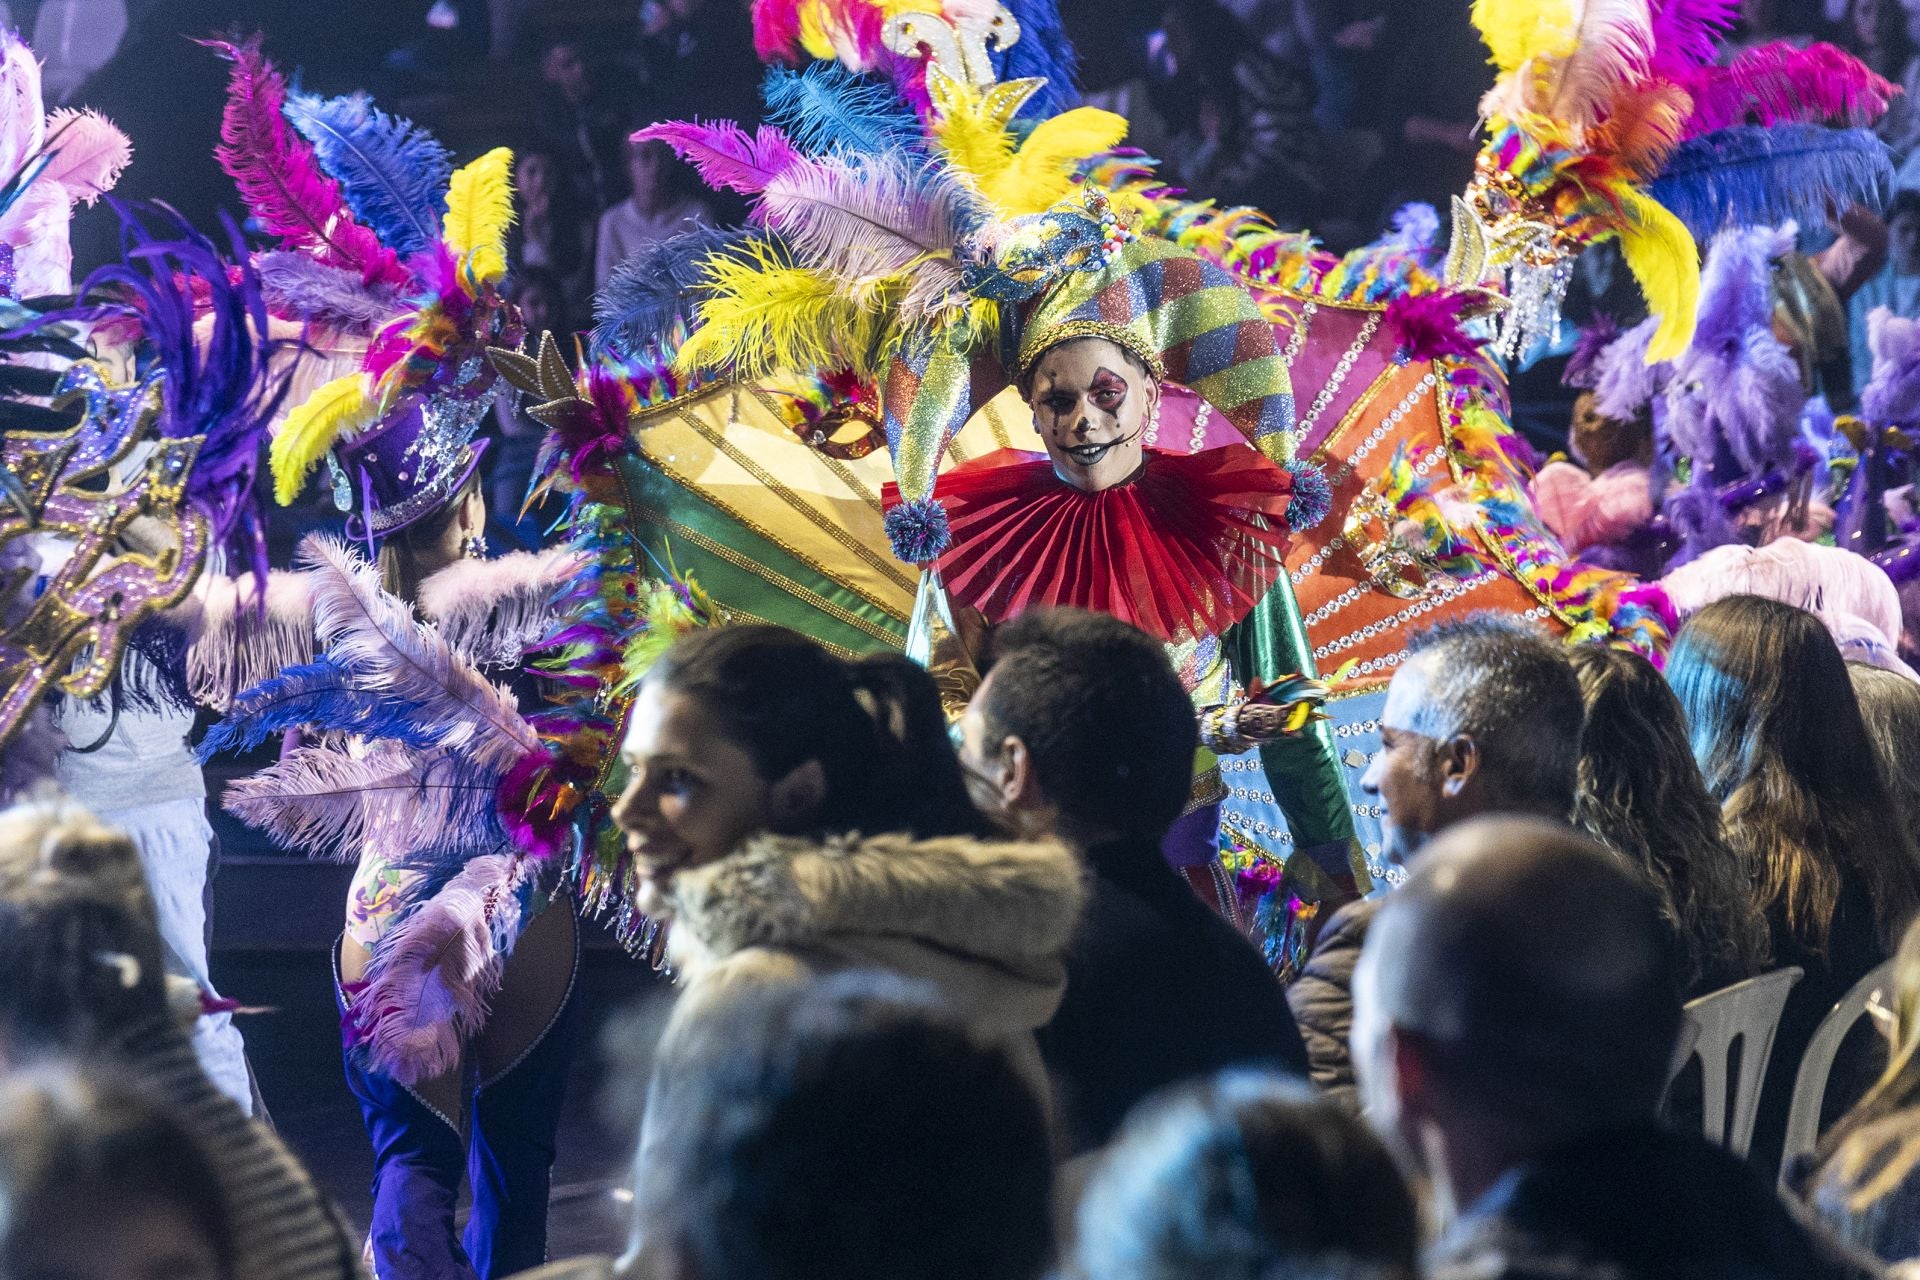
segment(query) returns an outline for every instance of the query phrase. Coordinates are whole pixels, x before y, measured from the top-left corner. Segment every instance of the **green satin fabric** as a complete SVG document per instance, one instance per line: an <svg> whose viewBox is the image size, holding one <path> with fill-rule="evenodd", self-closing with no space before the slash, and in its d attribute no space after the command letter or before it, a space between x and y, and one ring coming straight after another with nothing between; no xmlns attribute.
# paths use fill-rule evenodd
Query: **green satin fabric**
<svg viewBox="0 0 1920 1280"><path fill-rule="evenodd" d="M1345 843L1349 868L1359 893L1369 892L1372 883L1354 829L1351 802L1343 780L1330 722L1320 721L1311 734L1269 742L1260 749L1263 770L1292 835L1296 852ZM1270 681L1294 672L1317 676L1310 642L1291 588L1284 575L1249 615L1223 637L1236 678L1245 684L1257 679ZM1325 879L1300 868L1299 882L1311 883ZM1322 874L1337 869L1321 867Z"/></svg>

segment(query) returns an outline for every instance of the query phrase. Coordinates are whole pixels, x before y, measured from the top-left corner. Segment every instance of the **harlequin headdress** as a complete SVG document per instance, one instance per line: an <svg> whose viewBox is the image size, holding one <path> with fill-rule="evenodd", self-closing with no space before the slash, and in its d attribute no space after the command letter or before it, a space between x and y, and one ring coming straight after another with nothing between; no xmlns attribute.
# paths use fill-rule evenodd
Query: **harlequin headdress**
<svg viewBox="0 0 1920 1280"><path fill-rule="evenodd" d="M1458 207L1449 278L1470 284L1488 269L1505 275L1513 304L1501 340L1514 353L1554 330L1575 255L1588 244L1615 236L1658 322L1648 359L1673 359L1688 345L1698 289L1698 256L1694 241L1727 226L1815 215L1872 193L1891 177L1885 150L1865 129L1832 130L1828 124L1864 125L1885 110L1893 88L1831 45L1798 50L1783 43L1748 50L1725 67L1714 65L1715 46L1738 12L1731 0L1476 0L1472 13L1501 75L1482 103L1487 135L1466 200Z"/></svg>
<svg viewBox="0 0 1920 1280"><path fill-rule="evenodd" d="M218 156L257 221L281 239L281 249L260 256L276 317L367 336L361 368L321 385L278 426L270 452L277 501L291 503L324 457L352 537L373 543L429 516L460 491L478 467L481 449L470 442L491 404L496 377L484 354L488 342L518 342L517 314L499 293L506 269L504 236L512 218L511 151L498 147L455 172L445 149L422 129L377 110L363 94L329 99L289 93L281 74L262 56L257 42L215 45L233 64Z"/></svg>
<svg viewBox="0 0 1920 1280"><path fill-rule="evenodd" d="M752 378L781 369L850 369L879 384L879 401L903 501L889 516L889 533L900 558L922 563L938 558L949 535L932 491L942 452L977 407L1018 377L1048 345L1096 332L1132 349L1149 368L1204 395L1271 459L1292 461L1290 385L1269 322L1228 273L1167 241L1133 235L1103 197L1076 184L1076 167L1120 139L1124 121L1083 107L1043 121L1020 137L1012 118L1039 87L1029 80L982 87L947 73L937 58L925 73L932 117L924 133L910 113L832 64L769 76L774 122L751 137L731 125L659 124L635 136L667 141L697 165L708 180L752 196L755 230L719 245L701 242L692 276L692 334L678 352L679 367Z"/></svg>

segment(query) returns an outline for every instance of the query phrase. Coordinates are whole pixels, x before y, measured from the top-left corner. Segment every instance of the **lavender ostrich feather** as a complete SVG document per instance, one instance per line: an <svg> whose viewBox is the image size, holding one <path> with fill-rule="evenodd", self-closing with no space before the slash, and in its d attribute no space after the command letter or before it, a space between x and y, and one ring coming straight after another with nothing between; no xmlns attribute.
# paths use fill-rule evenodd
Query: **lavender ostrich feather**
<svg viewBox="0 0 1920 1280"><path fill-rule="evenodd" d="M1871 379L1861 393L1861 408L1865 417L1879 425L1911 424L1920 423L1920 320L1895 316L1887 307L1876 307L1867 316L1869 345L1873 358Z"/></svg>
<svg viewBox="0 0 1920 1280"><path fill-rule="evenodd" d="M1619 420L1629 420L1649 406L1663 391L1671 370L1667 363L1648 364L1646 356L1651 339L1659 324L1658 317L1648 319L1621 334L1594 357L1592 373L1597 409L1604 416Z"/></svg>
<svg viewBox="0 0 1920 1280"><path fill-rule="evenodd" d="M374 332L402 312L405 306L395 286L380 282L364 283L361 273L325 264L307 252L276 250L254 255L253 262L265 299L274 313L283 317L321 325L347 333L366 335Z"/></svg>

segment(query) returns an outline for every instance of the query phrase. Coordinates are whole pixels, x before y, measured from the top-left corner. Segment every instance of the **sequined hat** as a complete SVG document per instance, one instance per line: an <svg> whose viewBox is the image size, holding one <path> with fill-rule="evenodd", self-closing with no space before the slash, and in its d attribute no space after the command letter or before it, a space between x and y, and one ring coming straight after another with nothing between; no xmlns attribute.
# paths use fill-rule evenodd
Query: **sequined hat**
<svg viewBox="0 0 1920 1280"><path fill-rule="evenodd" d="M439 512L459 495L476 472L489 441L471 439L491 405L491 395L467 400L446 397L416 398L403 410L388 417L379 427L335 448L329 459L336 505L348 513L346 527L349 537L372 545Z"/></svg>

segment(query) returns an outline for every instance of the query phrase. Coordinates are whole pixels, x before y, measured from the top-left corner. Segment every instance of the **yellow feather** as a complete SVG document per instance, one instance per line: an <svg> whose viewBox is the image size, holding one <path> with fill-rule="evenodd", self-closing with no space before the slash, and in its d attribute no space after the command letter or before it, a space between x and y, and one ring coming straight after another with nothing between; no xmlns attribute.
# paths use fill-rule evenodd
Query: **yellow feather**
<svg viewBox="0 0 1920 1280"><path fill-rule="evenodd" d="M477 294L480 287L496 282L506 273L506 234L514 218L511 176L513 152L503 147L493 149L453 174L447 196L447 210L443 223L443 238L450 251L463 263L463 282L469 283L469 294Z"/></svg>
<svg viewBox="0 0 1920 1280"><path fill-rule="evenodd" d="M1125 137L1127 122L1122 116L1094 108L1076 108L1042 122L1020 143L1009 128L1010 121L1043 82L1037 79L1009 80L982 91L934 68L929 71L927 83L936 121L934 131L950 165L965 176L1002 218L1043 213L1074 192L1073 173L1082 162L1117 145Z"/></svg>
<svg viewBox="0 0 1920 1280"><path fill-rule="evenodd" d="M1650 312L1661 320L1645 354L1648 364L1677 358L1689 346L1696 324L1700 282L1700 267L1697 243L1681 221L1656 201L1633 188L1621 187L1617 192L1629 218L1619 234L1624 259L1638 282Z"/></svg>
<svg viewBox="0 0 1920 1280"><path fill-rule="evenodd" d="M270 443L269 454L276 503L289 506L298 496L312 470L335 442L363 431L379 417L378 403L368 394L364 378L358 372L334 379L317 388L307 399L289 413Z"/></svg>
<svg viewBox="0 0 1920 1280"><path fill-rule="evenodd" d="M763 377L781 370L829 369L849 365L865 377L884 367L893 345L889 340L887 285L858 297L823 275L795 266L761 245L743 254L717 255L706 263L708 296L698 307L698 325L676 355L675 365L685 374L700 369L728 368L742 377Z"/></svg>
<svg viewBox="0 0 1920 1280"><path fill-rule="evenodd" d="M1510 73L1535 57L1563 58L1574 52L1578 33L1578 7L1573 0L1473 0L1471 19L1490 51L1492 62L1504 73Z"/></svg>
<svg viewBox="0 0 1920 1280"><path fill-rule="evenodd" d="M1128 125L1126 118L1104 110L1083 107L1066 111L1039 124L1020 146L1008 165L982 190L1003 216L1014 217L1043 213L1075 191L1073 176L1083 162L1118 145L1125 138Z"/></svg>

